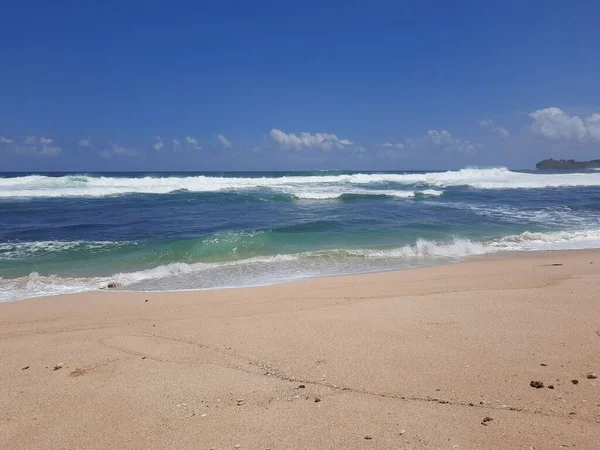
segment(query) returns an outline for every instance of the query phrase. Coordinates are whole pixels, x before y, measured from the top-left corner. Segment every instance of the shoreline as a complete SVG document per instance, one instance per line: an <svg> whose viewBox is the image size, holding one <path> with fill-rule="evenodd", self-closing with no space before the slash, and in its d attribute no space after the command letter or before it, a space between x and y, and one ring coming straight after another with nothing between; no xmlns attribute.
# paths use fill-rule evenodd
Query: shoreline
<svg viewBox="0 0 600 450"><path fill-rule="evenodd" d="M600 380L587 376L600 375L600 302L600 250L519 252L515 255L487 255L452 264L387 272L310 279L268 286L199 291L124 292L113 290L35 298L0 303L0 376L4 384L0 394L0 447L13 449L108 448L141 449L178 448L326 449L467 448L492 449L519 448L566 448L593 449L600 440ZM532 381L543 381L544 388L530 387Z"/></svg>
<svg viewBox="0 0 600 450"><path fill-rule="evenodd" d="M100 288L76 292L34 296L9 300L0 300L0 304L36 299L47 299L57 297L78 295L101 292L106 293L168 293L211 292L215 291L259 288L305 282L312 280L370 275L418 270L427 268L448 266L465 263L473 259L494 259L531 257L574 252L593 252L600 251L600 248L583 248L577 249L535 250L521 250L501 251L490 253L468 255L454 258L447 257L444 261L428 263L402 268L392 268L385 270L380 270L334 274L310 276L287 280L270 282L263 284L200 288L190 288L166 290L131 290L116 288Z"/></svg>

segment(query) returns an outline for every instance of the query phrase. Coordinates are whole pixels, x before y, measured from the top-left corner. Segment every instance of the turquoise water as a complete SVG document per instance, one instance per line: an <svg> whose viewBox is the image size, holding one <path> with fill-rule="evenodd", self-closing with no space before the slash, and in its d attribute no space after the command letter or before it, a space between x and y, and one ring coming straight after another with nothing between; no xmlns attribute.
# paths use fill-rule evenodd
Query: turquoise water
<svg viewBox="0 0 600 450"><path fill-rule="evenodd" d="M470 255L509 251L600 247L600 171L576 173L526 172L497 168L439 172L360 173L336 171L292 173L46 174L0 174L0 300L11 300L33 296L98 289L114 281L124 290L200 289L267 284L310 277L393 269L455 261Z"/></svg>

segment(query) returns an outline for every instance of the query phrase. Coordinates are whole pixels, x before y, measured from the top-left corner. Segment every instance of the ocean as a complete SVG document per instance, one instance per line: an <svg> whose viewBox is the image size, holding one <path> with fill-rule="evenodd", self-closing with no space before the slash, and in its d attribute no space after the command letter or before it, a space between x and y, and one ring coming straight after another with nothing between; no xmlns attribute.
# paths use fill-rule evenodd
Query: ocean
<svg viewBox="0 0 600 450"><path fill-rule="evenodd" d="M271 284L314 277L400 269L458 261L469 256L515 251L600 248L600 171L566 173L470 168L456 171L368 172L325 171L311 172L161 173L0 173L0 301L101 289L114 282L121 291L195 290Z"/></svg>

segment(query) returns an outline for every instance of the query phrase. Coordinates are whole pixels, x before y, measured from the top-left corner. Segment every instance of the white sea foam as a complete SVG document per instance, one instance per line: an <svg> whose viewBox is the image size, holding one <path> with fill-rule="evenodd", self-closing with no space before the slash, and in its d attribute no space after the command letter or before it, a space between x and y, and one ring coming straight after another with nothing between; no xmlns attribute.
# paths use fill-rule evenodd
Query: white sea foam
<svg viewBox="0 0 600 450"><path fill-rule="evenodd" d="M393 249L378 250L368 249L346 250L349 255L361 256L369 258L411 259L446 258L457 258L474 255L479 255L491 252L490 247L481 243L472 241L468 239L455 239L450 242L439 242L420 239L413 245L409 245Z"/></svg>
<svg viewBox="0 0 600 450"><path fill-rule="evenodd" d="M37 257L58 252L62 252L74 250L89 251L111 250L120 247L131 245L136 245L137 243L133 241L46 241L24 242L14 242L0 243L0 260L22 259L29 257Z"/></svg>
<svg viewBox="0 0 600 450"><path fill-rule="evenodd" d="M496 250L515 251L556 250L595 248L600 248L600 229L589 229L591 230L567 231L561 231L544 233L538 232L526 232L516 235L509 236L498 239L491 243L491 248Z"/></svg>
<svg viewBox="0 0 600 450"><path fill-rule="evenodd" d="M530 206L526 208L506 205L480 204L475 204L467 202L452 201L437 206L449 209L467 210L480 216L497 221L505 221L512 224L516 222L526 225L533 224L540 224L546 226L555 226L556 228L581 229L592 228L598 224L598 212L591 210L579 209L575 209L567 205L557 205L534 207L536 206Z"/></svg>
<svg viewBox="0 0 600 450"><path fill-rule="evenodd" d="M0 276L0 302L33 297L57 295L90 291L106 288L109 283L115 283L120 286L125 287L148 281L179 277L189 274L201 274L216 269L224 269L235 266L269 266L296 260L297 255L277 255L269 257L256 257L242 260L219 263L173 263L139 271L119 273L106 277L61 277L53 275L43 276L35 272L26 277L11 279L4 279Z"/></svg>
<svg viewBox="0 0 600 450"><path fill-rule="evenodd" d="M385 196L403 198L413 198L418 195L433 196L441 196L444 192L440 190L426 189L421 191L403 190L382 190L360 189L345 189L328 189L300 191L290 194L299 199L336 199L348 195L373 196Z"/></svg>
<svg viewBox="0 0 600 450"><path fill-rule="evenodd" d="M420 239L414 244L392 249L341 249L258 257L219 263L175 263L135 272L119 273L109 277L79 278L70 278L54 276L41 276L36 273L17 279L0 279L0 302L31 297L80 292L100 289L112 282L119 283L123 289L163 290L215 288L273 283L287 280L345 273L351 273L407 267L422 264L432 264L438 261L462 259L467 256L512 251L557 250L592 248L600 248L600 229L580 230L542 233L536 232L527 232L482 242L460 239L444 242L439 242Z"/></svg>
<svg viewBox="0 0 600 450"><path fill-rule="evenodd" d="M274 189L298 196L308 196L313 191L313 198L318 198L319 192L326 191L328 195L340 195L353 189L360 185L390 183L428 188L442 188L456 186L466 186L482 189L530 189L556 187L600 186L600 173L570 173L558 174L513 172L503 167L492 169L465 169L454 171L411 174L367 174L304 176L288 176L272 178L196 176L145 177L137 178L74 176L51 177L36 175L11 178L0 178L0 197L77 197L84 196L95 197L138 193L155 194L165 194L177 191L204 192L239 191L251 189Z"/></svg>

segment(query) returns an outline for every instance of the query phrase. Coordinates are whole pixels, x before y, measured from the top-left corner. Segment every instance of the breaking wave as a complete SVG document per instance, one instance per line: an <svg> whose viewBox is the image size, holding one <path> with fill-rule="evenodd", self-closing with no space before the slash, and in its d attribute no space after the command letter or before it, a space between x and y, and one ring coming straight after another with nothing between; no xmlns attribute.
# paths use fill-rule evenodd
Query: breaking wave
<svg viewBox="0 0 600 450"><path fill-rule="evenodd" d="M195 176L139 177L114 177L79 175L68 175L57 177L33 175L0 179L0 197L11 198L56 197L98 197L131 194L166 194L179 191L198 192L220 192L265 189L298 197L315 199L336 198L346 194L354 194L357 186L379 185L384 184L392 190L382 189L374 190L360 189L360 195L414 196L415 191L428 195L425 190L461 186L483 189L533 189L559 187L600 186L600 173L528 173L511 171L505 168L481 169L472 169L444 172L410 173L333 174L329 172L317 175L291 175L275 177Z"/></svg>
<svg viewBox="0 0 600 450"><path fill-rule="evenodd" d="M346 248L267 256L260 256L221 262L170 263L145 270L119 273L105 277L74 278L54 276L43 276L35 272L26 277L10 279L0 279L0 302L32 297L71 293L102 289L110 283L117 283L124 290L159 290L208 289L269 284L303 278L411 267L439 262L457 260L468 256L513 251L558 250L590 248L600 248L600 229L553 232L526 232L489 240L475 241L467 239L455 239L445 242L420 239L413 244L395 248L375 249L362 248L350 249ZM79 243L62 243L61 245L82 245Z"/></svg>

